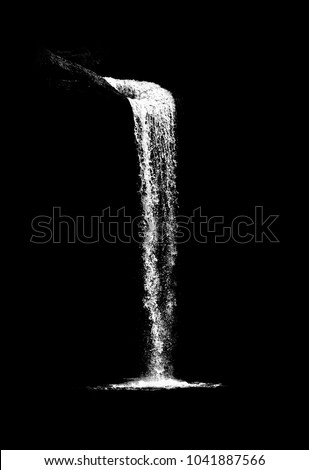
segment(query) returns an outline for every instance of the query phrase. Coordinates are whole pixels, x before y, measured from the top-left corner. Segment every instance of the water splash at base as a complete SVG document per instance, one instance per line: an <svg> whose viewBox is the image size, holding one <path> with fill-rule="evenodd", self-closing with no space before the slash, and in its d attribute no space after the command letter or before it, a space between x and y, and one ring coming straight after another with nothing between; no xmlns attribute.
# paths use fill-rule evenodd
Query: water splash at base
<svg viewBox="0 0 309 470"><path fill-rule="evenodd" d="M222 386L219 382L218 384L198 382L188 382L171 378L167 378L157 379L150 377L151 378L136 379L126 382L118 384L109 384L111 385L93 387L92 390L145 390L152 391L166 389L166 390L175 389L200 388L216 388Z"/></svg>

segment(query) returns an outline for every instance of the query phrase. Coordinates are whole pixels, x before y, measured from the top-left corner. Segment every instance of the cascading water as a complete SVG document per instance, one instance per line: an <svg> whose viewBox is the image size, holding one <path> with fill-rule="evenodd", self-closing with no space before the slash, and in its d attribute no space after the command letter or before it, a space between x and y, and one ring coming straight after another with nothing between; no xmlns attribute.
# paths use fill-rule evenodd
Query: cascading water
<svg viewBox="0 0 309 470"><path fill-rule="evenodd" d="M171 332L174 308L176 304L173 286L173 270L177 253L176 244L176 215L177 195L175 177L176 158L175 125L176 108L174 99L171 93L154 83L131 80L122 80L106 77L106 81L121 93L128 98L131 105L134 117L134 129L140 168L140 189L142 209L143 229L142 253L144 272L144 296L143 303L150 322L150 332L148 341L147 362L147 377L122 384L111 385L105 388L146 389L200 387L216 387L216 384L190 383L174 379L171 358L172 339Z"/></svg>
<svg viewBox="0 0 309 470"><path fill-rule="evenodd" d="M144 269L144 285L145 293L143 303L151 324L148 358L148 376L153 380L161 380L172 377L172 367L170 355L172 343L171 334L171 327L175 302L172 275L176 254L176 219L175 215L176 199L175 168L176 164L175 155L175 104L172 94L154 83L106 78L108 82L129 99L134 114L135 132L140 169L140 187L143 223L143 236L142 253Z"/></svg>

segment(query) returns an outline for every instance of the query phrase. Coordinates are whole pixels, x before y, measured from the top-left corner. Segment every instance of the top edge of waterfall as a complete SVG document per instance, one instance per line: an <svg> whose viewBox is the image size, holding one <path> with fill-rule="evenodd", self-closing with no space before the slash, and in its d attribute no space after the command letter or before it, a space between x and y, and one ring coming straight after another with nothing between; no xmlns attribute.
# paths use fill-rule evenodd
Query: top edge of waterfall
<svg viewBox="0 0 309 470"><path fill-rule="evenodd" d="M128 98L131 99L141 100L146 99L157 101L174 101L172 93L168 90L162 87L158 84L153 82L145 81L140 81L132 79L117 79L110 77L104 77L105 80L119 92Z"/></svg>

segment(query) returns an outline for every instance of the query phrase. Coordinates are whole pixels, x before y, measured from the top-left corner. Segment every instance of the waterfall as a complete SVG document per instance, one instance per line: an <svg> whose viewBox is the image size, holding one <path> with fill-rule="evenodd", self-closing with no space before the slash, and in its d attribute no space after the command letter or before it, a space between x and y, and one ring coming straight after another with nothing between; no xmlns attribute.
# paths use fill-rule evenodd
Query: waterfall
<svg viewBox="0 0 309 470"><path fill-rule="evenodd" d="M177 203L177 197L175 177L176 158L175 129L175 102L171 93L154 83L131 80L120 80L107 77L106 80L121 93L127 97L131 105L134 117L134 129L140 168L140 188L143 224L142 229L142 253L144 276L144 293L143 304L150 323L150 331L148 340L147 363L147 378L153 382L171 379L173 374L171 358L172 340L171 330L173 321L173 314L176 302L173 286L173 270L177 253L176 244L176 221L175 210Z"/></svg>
<svg viewBox="0 0 309 470"><path fill-rule="evenodd" d="M106 81L129 99L134 117L134 130L140 169L140 188L142 212L142 253L144 276L144 292L143 303L150 325L146 357L147 373L146 377L118 384L94 387L95 390L121 389L134 390L152 390L182 388L215 388L221 385L201 382L187 382L173 378L171 355L173 343L172 334L173 316L176 303L173 282L173 272L177 253L176 244L176 216L177 196L175 176L176 161L175 124L176 108L172 94L155 83L131 80L122 80L106 77Z"/></svg>

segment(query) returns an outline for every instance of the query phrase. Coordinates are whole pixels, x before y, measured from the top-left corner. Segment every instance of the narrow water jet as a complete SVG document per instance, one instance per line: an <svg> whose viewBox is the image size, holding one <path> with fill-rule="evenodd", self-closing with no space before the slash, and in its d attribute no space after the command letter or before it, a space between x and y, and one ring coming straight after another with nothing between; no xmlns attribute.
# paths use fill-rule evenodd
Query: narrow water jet
<svg viewBox="0 0 309 470"><path fill-rule="evenodd" d="M144 389L151 390L162 389L208 387L213 388L221 384L193 383L177 380L173 377L172 352L173 343L172 330L174 311L176 304L173 274L177 252L176 243L176 213L177 201L176 178L176 143L175 139L176 107L172 94L155 83L131 80L121 80L108 77L103 78L118 91L128 98L133 112L135 137L139 162L140 189L143 225L142 230L142 254L144 277L144 290L143 305L150 324L150 328L146 352L147 370L146 377L95 389Z"/></svg>
<svg viewBox="0 0 309 470"><path fill-rule="evenodd" d="M171 331L174 309L176 304L173 286L173 269L177 252L176 247L176 218L175 211L177 200L175 177L176 158L175 127L175 100L170 92L153 83L130 80L118 80L111 78L105 78L109 83L128 98L132 108L134 117L134 129L140 168L140 188L143 224L142 233L143 238L142 247L142 252L144 275L144 292L143 304L150 323L150 332L148 340L147 362L147 376L154 381L160 381L172 377L173 371L171 357L172 340Z"/></svg>

